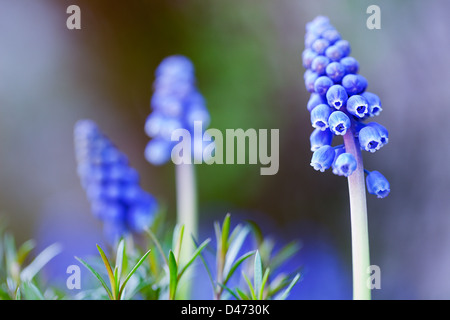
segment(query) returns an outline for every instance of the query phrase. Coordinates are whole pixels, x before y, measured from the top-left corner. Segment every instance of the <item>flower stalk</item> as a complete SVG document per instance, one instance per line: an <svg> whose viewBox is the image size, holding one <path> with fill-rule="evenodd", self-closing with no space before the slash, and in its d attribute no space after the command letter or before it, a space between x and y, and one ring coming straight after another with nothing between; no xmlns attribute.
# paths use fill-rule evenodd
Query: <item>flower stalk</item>
<svg viewBox="0 0 450 320"><path fill-rule="evenodd" d="M176 179L177 209L177 225L184 226L185 230L182 241L183 245L183 249L180 253L180 260L183 264L191 257L195 249L194 242L192 241L192 237L197 238L198 232L197 192L195 172L195 166L192 164L183 164L175 165ZM191 287L191 276L188 274L193 272L193 268L191 268L187 271L188 275L184 279L184 283L177 292L180 299L189 299Z"/></svg>
<svg viewBox="0 0 450 320"><path fill-rule="evenodd" d="M361 151L358 140L355 139L353 130L349 130L344 136L344 142L346 151L354 156L357 162L357 168L348 178L350 206L352 253L353 283L353 300L371 300L371 292L370 288L367 284L369 265L370 267L370 259L367 212L364 169Z"/></svg>

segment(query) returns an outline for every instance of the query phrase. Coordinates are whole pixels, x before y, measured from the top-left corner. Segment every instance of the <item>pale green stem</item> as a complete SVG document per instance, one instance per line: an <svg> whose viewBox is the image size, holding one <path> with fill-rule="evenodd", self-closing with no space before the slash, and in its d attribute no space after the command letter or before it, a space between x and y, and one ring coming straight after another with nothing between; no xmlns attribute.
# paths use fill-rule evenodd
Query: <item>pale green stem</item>
<svg viewBox="0 0 450 320"><path fill-rule="evenodd" d="M348 178L350 205L351 229L352 253L353 281L353 300L371 300L371 289L367 282L369 277L368 273L370 261L367 212L365 183L364 168L359 141L354 136L353 130L349 130L344 136L345 149L347 153L351 153L355 158L357 162L357 168Z"/></svg>
<svg viewBox="0 0 450 320"><path fill-rule="evenodd" d="M195 249L192 237L197 238L198 228L197 203L196 181L194 164L181 164L175 165L176 175L177 212L177 224L185 226L184 234L182 244L182 249L180 255L180 261L178 261L178 266L183 266L192 255ZM192 270L193 270L194 266L190 266L181 279L181 284L177 293L177 298L186 300L190 298Z"/></svg>

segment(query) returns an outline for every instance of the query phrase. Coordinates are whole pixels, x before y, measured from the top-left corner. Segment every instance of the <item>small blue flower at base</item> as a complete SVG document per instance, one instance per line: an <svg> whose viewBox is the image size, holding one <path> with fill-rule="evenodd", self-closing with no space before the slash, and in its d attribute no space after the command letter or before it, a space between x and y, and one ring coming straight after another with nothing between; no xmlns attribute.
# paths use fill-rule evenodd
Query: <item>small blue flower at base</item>
<svg viewBox="0 0 450 320"><path fill-rule="evenodd" d="M347 101L347 111L351 114L359 118L364 118L368 113L368 103L366 99L363 96L359 95L354 95L350 97L349 97Z"/></svg>
<svg viewBox="0 0 450 320"><path fill-rule="evenodd" d="M348 99L348 95L345 89L345 88L340 85L332 85L334 86L330 87L326 94L327 103L328 103L330 107L333 107L339 110L344 106L347 104Z"/></svg>
<svg viewBox="0 0 450 320"><path fill-rule="evenodd" d="M332 112L332 109L326 104L322 104L317 106L311 111L311 122L313 127L317 129L324 130L329 127L328 126L328 119Z"/></svg>
<svg viewBox="0 0 450 320"><path fill-rule="evenodd" d="M357 163L356 160L352 154L348 153L341 153L336 159L334 163L334 168L333 172L338 175L348 177L355 171L357 167Z"/></svg>
<svg viewBox="0 0 450 320"><path fill-rule="evenodd" d="M345 153L345 148L343 145L341 146L334 147L335 153L335 158L332 164L332 170L333 174L338 175L339 175L338 168L336 166L336 160L341 154Z"/></svg>
<svg viewBox="0 0 450 320"><path fill-rule="evenodd" d="M335 157L335 153L334 148L328 145L325 145L316 150L313 154L310 165L316 170L319 171L323 172L329 168L330 168L333 162Z"/></svg>
<svg viewBox="0 0 450 320"><path fill-rule="evenodd" d="M371 126L366 126L360 130L359 133L359 137L358 135L360 145L363 150L370 152L374 152L378 150L382 147L381 137L377 129L376 129Z"/></svg>
<svg viewBox="0 0 450 320"><path fill-rule="evenodd" d="M310 136L310 140L311 150L313 152L317 150L321 147L326 145L330 145L332 141L333 137L333 133L328 129L323 130L317 129L315 129Z"/></svg>
<svg viewBox="0 0 450 320"><path fill-rule="evenodd" d="M369 193L375 195L379 198L385 198L390 192L390 185L388 181L380 172L376 171L371 171L373 172L369 172L366 178L367 189Z"/></svg>
<svg viewBox="0 0 450 320"><path fill-rule="evenodd" d="M369 112L368 111L369 116L373 117L374 116L378 116L382 110L381 104L381 100L380 99L376 94L369 92L365 92L360 95L362 96L367 100L368 104Z"/></svg>
<svg viewBox="0 0 450 320"><path fill-rule="evenodd" d="M336 135L345 135L348 129L350 129L351 125L351 121L350 119L344 112L340 111L335 111L329 116L328 121L329 127L332 132Z"/></svg>
<svg viewBox="0 0 450 320"><path fill-rule="evenodd" d="M371 122L366 125L375 128L380 136L381 139L380 139L382 146L386 145L388 143L389 139L389 133L387 129L383 126L380 124L376 122Z"/></svg>

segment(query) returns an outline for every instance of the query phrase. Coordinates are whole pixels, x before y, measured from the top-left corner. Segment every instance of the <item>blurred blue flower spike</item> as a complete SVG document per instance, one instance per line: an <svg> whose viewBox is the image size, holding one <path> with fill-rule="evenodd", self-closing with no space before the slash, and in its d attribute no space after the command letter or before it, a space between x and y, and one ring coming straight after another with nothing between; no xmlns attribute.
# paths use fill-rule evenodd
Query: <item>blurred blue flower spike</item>
<svg viewBox="0 0 450 320"><path fill-rule="evenodd" d="M196 144L195 138L202 138L204 133L210 122L210 116L206 106L205 100L196 87L196 82L193 63L186 57L181 55L174 55L166 58L162 61L155 71L154 92L151 101L151 106L153 110L146 120L145 129L147 135L153 139L146 146L145 155L147 161L154 165L162 165L168 162L171 158L171 153L173 146L178 142L171 139L172 133L177 129L183 129L188 130L192 137L192 145ZM201 124L202 131L200 136L194 134L194 123ZM198 154L193 153L194 157L201 160L202 154ZM195 151L197 148L192 147L191 150Z"/></svg>
<svg viewBox="0 0 450 320"><path fill-rule="evenodd" d="M74 131L75 152L78 166L77 170L83 187L91 204L92 213L104 223L106 237L113 242L126 233L140 233L151 224L158 207L156 199L150 194L141 189L139 182L139 176L136 170L130 167L126 155L119 151L115 145L101 132L95 122L91 120L81 120L76 123Z"/></svg>

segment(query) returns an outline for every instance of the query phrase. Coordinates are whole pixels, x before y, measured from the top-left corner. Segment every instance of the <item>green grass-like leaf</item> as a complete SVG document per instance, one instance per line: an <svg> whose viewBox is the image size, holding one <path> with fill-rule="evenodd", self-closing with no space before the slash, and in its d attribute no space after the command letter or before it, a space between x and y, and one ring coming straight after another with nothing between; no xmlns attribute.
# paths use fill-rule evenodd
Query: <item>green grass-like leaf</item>
<svg viewBox="0 0 450 320"><path fill-rule="evenodd" d="M254 263L254 295L256 300L260 295L262 284L262 280L263 276L262 271L262 264L261 257L259 253L259 251L256 251Z"/></svg>
<svg viewBox="0 0 450 320"><path fill-rule="evenodd" d="M254 288L250 280L244 272L242 274L247 284L250 291L250 294L251 300L256 300L256 297Z"/></svg>
<svg viewBox="0 0 450 320"><path fill-rule="evenodd" d="M38 272L52 259L62 251L62 247L56 243L51 245L46 248L36 256L28 266L24 268L20 274L21 281L31 281Z"/></svg>
<svg viewBox="0 0 450 320"><path fill-rule="evenodd" d="M254 250L243 255L231 266L230 270L227 275L223 283L225 285L227 284L231 277L239 266L247 259L251 256L256 253L256 250Z"/></svg>
<svg viewBox="0 0 450 320"><path fill-rule="evenodd" d="M173 235L173 250L177 261L180 261L180 257L181 253L182 245L184 234L185 226L183 225L179 226L178 224L175 228Z"/></svg>
<svg viewBox="0 0 450 320"><path fill-rule="evenodd" d="M169 255L168 261L169 271L169 299L174 301L176 292L178 281L178 268L176 260L173 251L170 250Z"/></svg>
<svg viewBox="0 0 450 320"><path fill-rule="evenodd" d="M28 256L30 252L34 249L36 245L34 240L28 240L21 245L17 251L17 261L19 265L22 265L25 260Z"/></svg>
<svg viewBox="0 0 450 320"><path fill-rule="evenodd" d="M106 283L103 279L98 272L97 273L93 267L92 267L86 262L82 259L78 257L74 257L87 268L99 281L104 288L108 295L111 300L113 300L113 296L111 291L106 284Z"/></svg>
<svg viewBox="0 0 450 320"><path fill-rule="evenodd" d="M131 277L145 260L149 254L150 254L151 250L148 250L140 259L132 269L127 276L121 286L119 292L119 298L121 297L126 285L128 281Z"/></svg>
<svg viewBox="0 0 450 320"><path fill-rule="evenodd" d="M182 269L178 276L178 279L180 279L183 274L187 269L193 262L202 251L208 244L210 241L210 239L206 239L194 252L192 255L192 256L186 264Z"/></svg>
<svg viewBox="0 0 450 320"><path fill-rule="evenodd" d="M21 284L21 295L27 300L45 300L44 296L35 284L34 284L30 281L26 281Z"/></svg>
<svg viewBox="0 0 450 320"><path fill-rule="evenodd" d="M100 246L98 245L96 245L97 248L100 254L102 260L105 266L110 282L113 298L114 300L117 299L117 294L116 287L117 289L116 280L114 273L110 264L104 252Z"/></svg>
<svg viewBox="0 0 450 320"><path fill-rule="evenodd" d="M267 267L263 276L260 290L258 298L259 300L263 300L264 298L264 290L269 277L270 269L268 268Z"/></svg>
<svg viewBox="0 0 450 320"><path fill-rule="evenodd" d="M285 300L288 296L293 287L298 281L300 278L300 274L297 274L291 282L284 292L275 298L277 300Z"/></svg>
<svg viewBox="0 0 450 320"><path fill-rule="evenodd" d="M230 228L230 214L228 213L225 218L222 226L221 237L221 247L223 251L223 252L227 252L228 248L228 240Z"/></svg>
<svg viewBox="0 0 450 320"><path fill-rule="evenodd" d="M243 227L237 226L230 237L230 239L233 239L229 244L228 250L226 256L224 268L224 275L228 275L235 260L250 230L248 227Z"/></svg>

